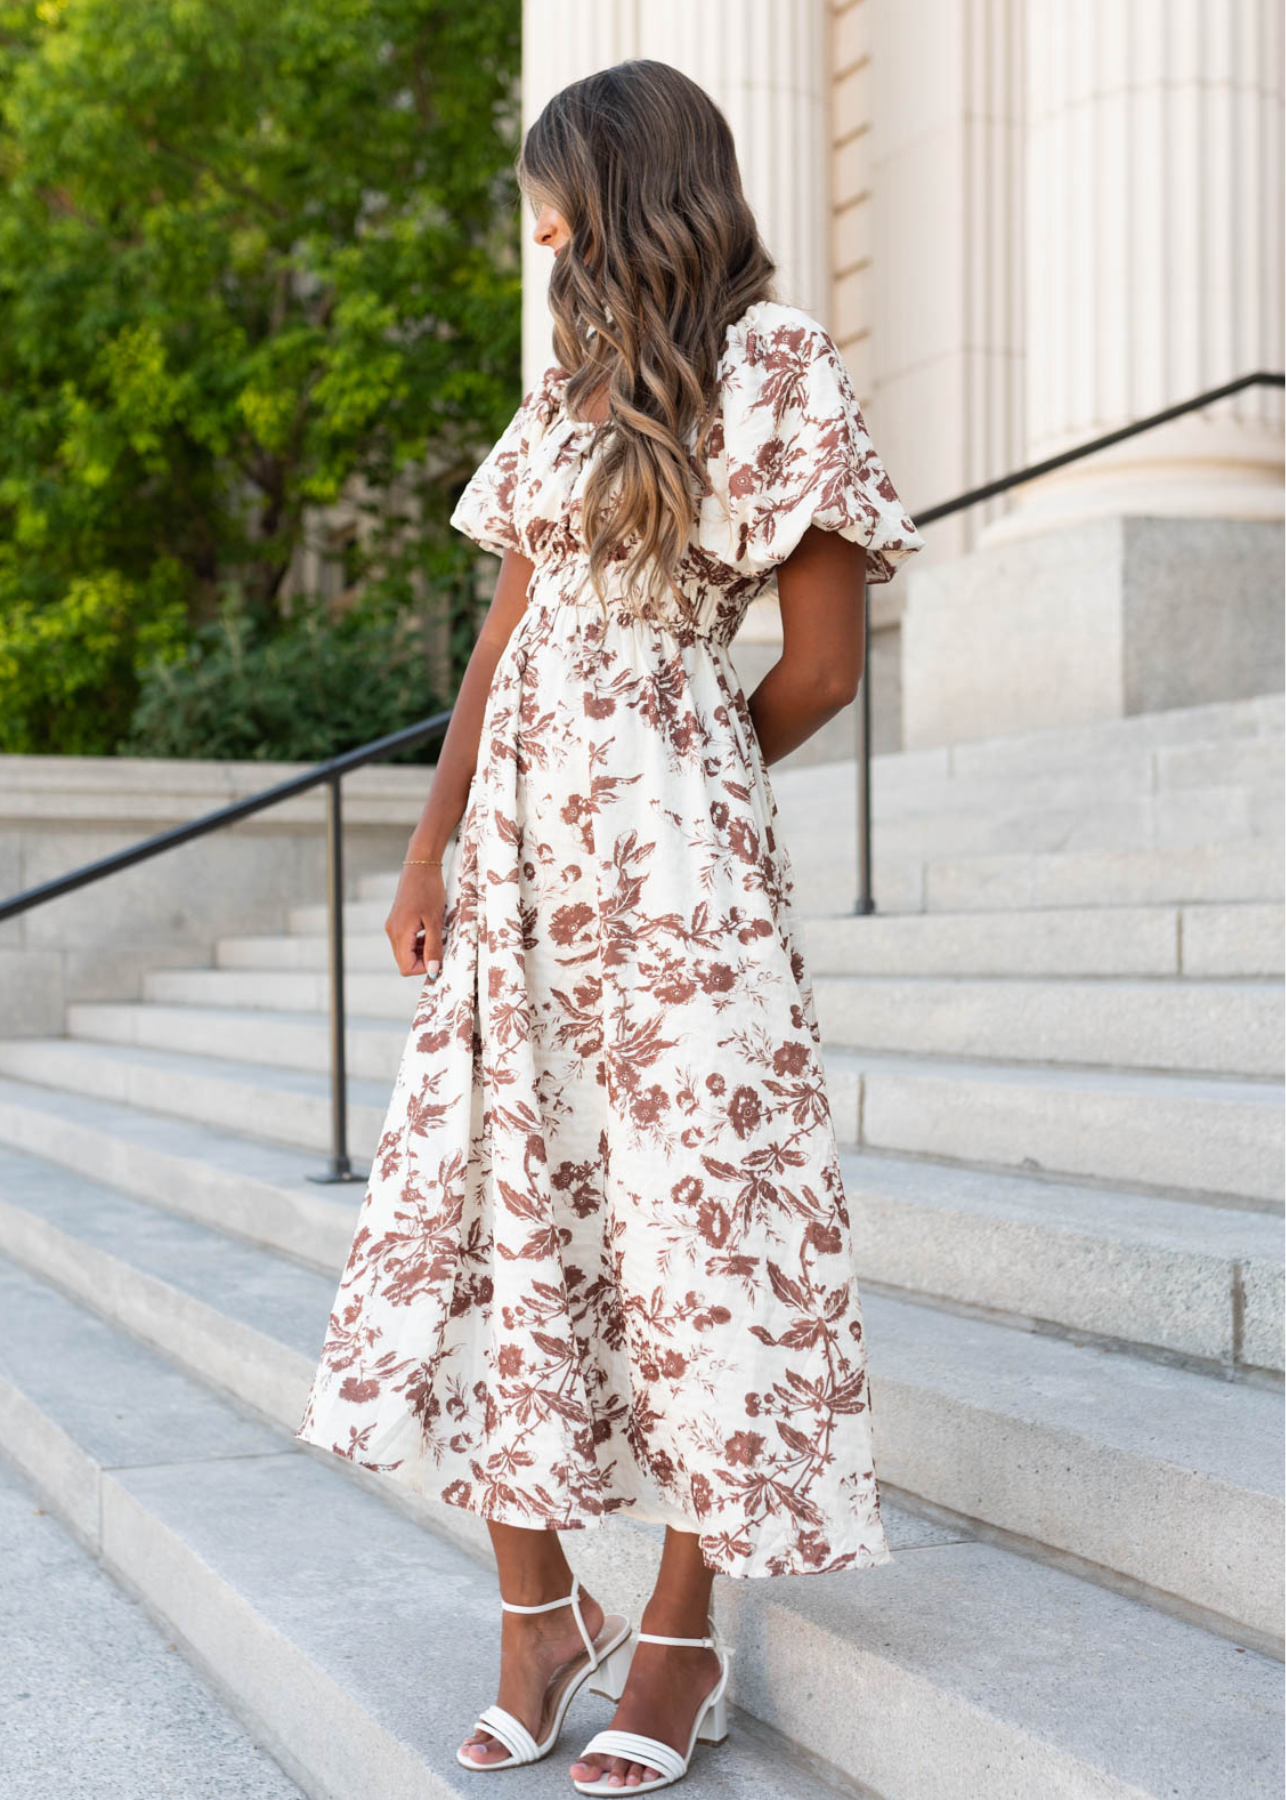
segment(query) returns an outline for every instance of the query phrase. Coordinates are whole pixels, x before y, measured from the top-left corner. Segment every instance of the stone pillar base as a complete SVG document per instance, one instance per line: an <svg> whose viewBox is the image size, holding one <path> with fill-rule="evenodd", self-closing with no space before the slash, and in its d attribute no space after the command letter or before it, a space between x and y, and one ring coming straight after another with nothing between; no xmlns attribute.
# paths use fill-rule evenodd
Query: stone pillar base
<svg viewBox="0 0 1286 1800"><path fill-rule="evenodd" d="M908 586L902 629L903 746L915 748L1282 691L1283 684L1283 526L1254 520L1117 515L995 544L916 570Z"/></svg>

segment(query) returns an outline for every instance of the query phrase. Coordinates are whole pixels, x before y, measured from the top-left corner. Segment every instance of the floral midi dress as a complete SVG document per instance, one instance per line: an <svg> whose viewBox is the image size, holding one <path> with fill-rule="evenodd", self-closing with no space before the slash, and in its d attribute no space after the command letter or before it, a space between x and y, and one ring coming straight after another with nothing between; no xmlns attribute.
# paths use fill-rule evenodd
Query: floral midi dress
<svg viewBox="0 0 1286 1800"><path fill-rule="evenodd" d="M853 1569L891 1561L878 1505L866 1356L850 1224L776 804L729 647L741 619L812 522L866 547L868 581L883 582L923 542L874 451L845 364L828 332L796 306L761 300L727 329L699 512L677 576L693 618L670 597L638 620L624 604L616 559L606 608L588 583L579 523L596 428L564 410L565 371L549 366L465 489L451 522L488 551L518 550L535 565L525 610L500 655L485 708L477 765L447 878L442 973L420 995L298 1438L511 1526L566 1529L625 1514L697 1533L706 1565L739 1578Z"/></svg>

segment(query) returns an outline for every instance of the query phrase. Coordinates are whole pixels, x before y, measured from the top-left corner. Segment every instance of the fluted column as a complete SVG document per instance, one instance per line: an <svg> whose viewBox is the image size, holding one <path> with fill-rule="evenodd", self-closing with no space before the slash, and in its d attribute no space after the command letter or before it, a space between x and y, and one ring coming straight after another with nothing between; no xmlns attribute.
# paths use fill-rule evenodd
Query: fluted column
<svg viewBox="0 0 1286 1800"><path fill-rule="evenodd" d="M702 85L724 112L734 134L746 192L765 243L779 264L778 295L827 321L830 288L826 25L826 0L531 0L525 0L522 99L524 129L558 88L593 71L635 57L672 63ZM528 385L549 361L550 341L546 293L551 257L531 240L530 210L523 216L524 370Z"/></svg>
<svg viewBox="0 0 1286 1800"><path fill-rule="evenodd" d="M1027 146L1026 219L1026 461L1037 460L1250 371L1282 368L1281 0L1029 0L1026 12ZM986 530L986 543L1086 518L1125 512L1260 519L1282 517L1282 402L1280 393L1259 388L1172 423L1019 489L1013 510Z"/></svg>

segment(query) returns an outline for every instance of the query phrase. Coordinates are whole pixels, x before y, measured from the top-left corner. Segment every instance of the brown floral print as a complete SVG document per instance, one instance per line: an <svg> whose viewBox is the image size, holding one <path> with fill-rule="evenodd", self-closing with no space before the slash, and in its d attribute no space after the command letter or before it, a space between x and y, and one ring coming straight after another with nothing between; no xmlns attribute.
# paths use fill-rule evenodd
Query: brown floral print
<svg viewBox="0 0 1286 1800"><path fill-rule="evenodd" d="M476 772L448 877L442 976L422 988L299 1437L490 1519L535 1528L587 1527L623 1511L698 1533L709 1566L742 1577L850 1569L889 1562L874 1469L867 1363L850 1227L776 802L728 647L746 610L812 522L866 546L872 582L923 545L870 443L846 367L826 330L797 307L764 300L728 329L699 514L678 575L693 616L654 600L640 620L620 601L604 610L588 584L579 527L595 427L565 415L562 370L547 368L466 488L451 522L490 551L518 548L535 563L527 607L499 660L487 703Z"/></svg>

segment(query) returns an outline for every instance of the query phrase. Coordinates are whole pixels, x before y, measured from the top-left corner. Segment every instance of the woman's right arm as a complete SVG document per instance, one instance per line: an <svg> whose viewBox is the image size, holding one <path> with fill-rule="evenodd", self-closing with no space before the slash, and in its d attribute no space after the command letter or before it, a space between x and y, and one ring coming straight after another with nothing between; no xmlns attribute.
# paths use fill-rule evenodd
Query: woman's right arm
<svg viewBox="0 0 1286 1800"><path fill-rule="evenodd" d="M472 652L455 701L423 811L407 847L406 858L438 863L464 814L478 756L483 716L497 663L525 607L534 564L515 550L505 551L495 592ZM445 907L445 881L442 868L409 861L403 869L385 928L399 969L404 976L424 973L436 978L442 957L442 924Z"/></svg>
<svg viewBox="0 0 1286 1800"><path fill-rule="evenodd" d="M866 548L816 525L808 525L794 551L778 566L777 581L783 645L781 658L765 674L747 702L764 761L770 765L799 746L856 697L863 669L863 587L866 577Z"/></svg>

